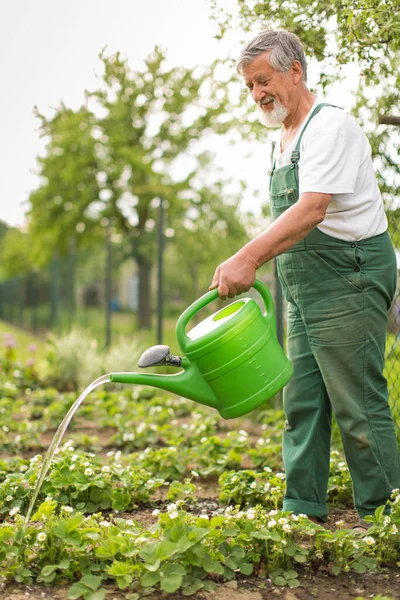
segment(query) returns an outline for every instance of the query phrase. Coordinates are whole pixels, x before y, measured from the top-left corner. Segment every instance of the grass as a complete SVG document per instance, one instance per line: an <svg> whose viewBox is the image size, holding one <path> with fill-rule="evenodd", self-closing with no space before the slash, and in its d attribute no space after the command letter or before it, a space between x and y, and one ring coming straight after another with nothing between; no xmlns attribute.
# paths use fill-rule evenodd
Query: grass
<svg viewBox="0 0 400 600"><path fill-rule="evenodd" d="M28 333L4 321L0 320L0 345L5 334L13 334L17 344L17 353L20 360L25 360L32 355L29 350L29 346L34 345L37 347L37 353L38 358L44 358L46 353L46 343L43 337Z"/></svg>

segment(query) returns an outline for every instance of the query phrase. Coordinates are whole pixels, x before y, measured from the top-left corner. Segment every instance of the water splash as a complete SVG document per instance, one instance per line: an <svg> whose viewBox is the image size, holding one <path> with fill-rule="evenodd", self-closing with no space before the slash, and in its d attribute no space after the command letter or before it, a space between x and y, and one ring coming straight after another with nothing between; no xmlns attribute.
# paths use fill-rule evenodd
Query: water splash
<svg viewBox="0 0 400 600"><path fill-rule="evenodd" d="M73 416L83 401L88 395L89 393L99 386L110 382L110 375L105 375L93 381L81 394L71 407L59 426L46 454L40 473L34 489L33 494L25 519L24 526L26 527L29 521L36 501L44 480L51 464L54 455L65 432Z"/></svg>

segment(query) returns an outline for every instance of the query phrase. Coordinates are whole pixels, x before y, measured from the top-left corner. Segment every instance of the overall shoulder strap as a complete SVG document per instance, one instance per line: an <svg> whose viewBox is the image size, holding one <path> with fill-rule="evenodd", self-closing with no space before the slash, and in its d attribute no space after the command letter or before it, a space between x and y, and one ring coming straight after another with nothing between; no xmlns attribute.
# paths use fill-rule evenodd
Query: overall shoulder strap
<svg viewBox="0 0 400 600"><path fill-rule="evenodd" d="M300 146L302 138L312 118L318 114L323 107L329 106L339 108L338 106L327 103L319 103L314 109L308 119L300 135L295 148L291 156L291 162L293 166L298 163L300 156Z"/></svg>

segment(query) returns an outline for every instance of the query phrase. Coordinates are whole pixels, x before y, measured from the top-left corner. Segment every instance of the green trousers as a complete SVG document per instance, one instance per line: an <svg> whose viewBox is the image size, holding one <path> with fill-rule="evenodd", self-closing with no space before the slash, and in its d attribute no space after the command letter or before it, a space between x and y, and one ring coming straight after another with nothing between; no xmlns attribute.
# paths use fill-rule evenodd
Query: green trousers
<svg viewBox="0 0 400 600"><path fill-rule="evenodd" d="M395 432L388 401L387 383L383 374L387 317L396 286L396 264L394 252L387 233L359 242L345 242L326 235L316 229L299 244L278 259L279 276L288 304L288 355L294 366L294 376L284 390L284 408L287 419L283 436L283 452L287 481L284 510L318 516L323 520L327 518L326 498L329 473L331 416L332 409L341 432L347 462L352 476L355 505L361 517L373 513L378 506L385 503L394 488L400 487L400 464Z"/></svg>

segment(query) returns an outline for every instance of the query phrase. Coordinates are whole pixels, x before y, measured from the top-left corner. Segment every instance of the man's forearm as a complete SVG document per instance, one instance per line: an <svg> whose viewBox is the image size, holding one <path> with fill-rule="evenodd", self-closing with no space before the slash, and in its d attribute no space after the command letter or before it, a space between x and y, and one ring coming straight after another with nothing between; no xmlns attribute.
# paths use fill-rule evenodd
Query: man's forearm
<svg viewBox="0 0 400 600"><path fill-rule="evenodd" d="M301 196L300 200L288 209L263 232L243 247L237 254L244 256L254 262L257 269L265 263L289 249L302 239L320 223L324 220L326 212L331 196L327 194L313 193L306 193Z"/></svg>

